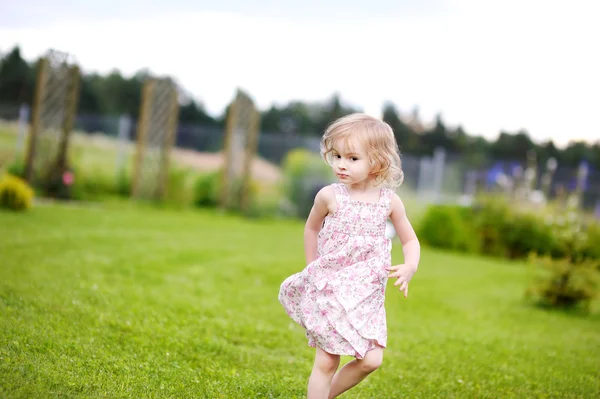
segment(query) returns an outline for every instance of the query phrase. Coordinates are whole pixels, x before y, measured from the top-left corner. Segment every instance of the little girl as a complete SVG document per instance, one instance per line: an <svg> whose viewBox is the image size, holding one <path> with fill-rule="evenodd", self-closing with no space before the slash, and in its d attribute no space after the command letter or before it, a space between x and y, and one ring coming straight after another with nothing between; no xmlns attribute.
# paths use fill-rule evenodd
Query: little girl
<svg viewBox="0 0 600 399"><path fill-rule="evenodd" d="M407 217L402 202L392 189L401 184L403 176L397 144L390 126L381 120L362 114L353 114L340 118L328 127L321 141L321 153L340 181L318 191L305 226L304 237L306 269L289 277L280 286L279 300L290 317L305 329L309 347L316 347L315 361L308 384L308 399L334 398L357 384L380 366L387 341L386 315L384 301L387 278L397 277L395 284L407 298L409 281L417 270L420 257L420 244ZM391 267L391 240L385 237L386 220L390 219L402 244L405 264ZM356 358L338 371L340 355L348 355Z"/></svg>

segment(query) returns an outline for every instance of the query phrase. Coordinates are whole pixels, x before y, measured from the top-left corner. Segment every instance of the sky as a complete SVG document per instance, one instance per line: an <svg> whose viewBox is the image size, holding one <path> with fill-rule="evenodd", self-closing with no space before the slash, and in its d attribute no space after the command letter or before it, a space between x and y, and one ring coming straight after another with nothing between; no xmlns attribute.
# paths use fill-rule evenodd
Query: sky
<svg viewBox="0 0 600 399"><path fill-rule="evenodd" d="M8 51L18 44L24 57L31 61L52 48L72 54L84 71L105 73L116 68L128 76L144 68L159 75L170 75L213 115L220 115L239 87L248 92L261 109L295 100L324 102L338 92L343 101L378 117L386 100L394 103L401 112L408 114L416 107L425 123L439 114L449 127L461 125L466 132L494 139L500 131L515 132L524 128L538 143L550 139L562 147L572 140L600 141L600 125L595 117L600 111L600 23L600 0L545 1L533 0L354 0L254 1L230 0L208 1L172 0L151 5L139 0L106 0L102 2L24 0L19 2L0 0L0 51Z"/></svg>

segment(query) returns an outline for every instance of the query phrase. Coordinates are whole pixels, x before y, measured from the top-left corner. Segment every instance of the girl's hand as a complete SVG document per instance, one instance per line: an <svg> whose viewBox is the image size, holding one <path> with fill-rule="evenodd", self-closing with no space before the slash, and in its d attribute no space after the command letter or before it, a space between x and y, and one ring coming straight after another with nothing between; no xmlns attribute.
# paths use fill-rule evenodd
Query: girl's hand
<svg viewBox="0 0 600 399"><path fill-rule="evenodd" d="M394 284L394 286L399 286L399 291L404 292L404 296L407 297L408 295L408 285L413 276L417 270L417 266L410 264L402 264L400 265L392 266L385 268L389 271L394 271L387 277L389 278L396 277L398 280Z"/></svg>

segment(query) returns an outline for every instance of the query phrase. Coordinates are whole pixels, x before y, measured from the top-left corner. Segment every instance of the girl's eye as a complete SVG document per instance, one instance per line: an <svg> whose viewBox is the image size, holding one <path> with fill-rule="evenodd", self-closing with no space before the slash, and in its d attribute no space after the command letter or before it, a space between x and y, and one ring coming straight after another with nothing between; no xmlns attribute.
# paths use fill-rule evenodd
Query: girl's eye
<svg viewBox="0 0 600 399"><path fill-rule="evenodd" d="M356 157L352 157L351 159L352 161L356 161L359 159Z"/></svg>
<svg viewBox="0 0 600 399"><path fill-rule="evenodd" d="M334 158L339 159L342 157L338 154L334 154Z"/></svg>

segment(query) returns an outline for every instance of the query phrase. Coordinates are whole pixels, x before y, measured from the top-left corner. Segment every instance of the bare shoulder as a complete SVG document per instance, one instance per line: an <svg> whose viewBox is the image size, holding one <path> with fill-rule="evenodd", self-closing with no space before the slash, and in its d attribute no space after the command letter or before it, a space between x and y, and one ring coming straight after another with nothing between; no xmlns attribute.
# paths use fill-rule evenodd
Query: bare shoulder
<svg viewBox="0 0 600 399"><path fill-rule="evenodd" d="M315 205L321 206L326 208L330 212L332 212L332 208L335 208L335 194L334 189L332 185L329 185L324 187L319 190L315 197Z"/></svg>
<svg viewBox="0 0 600 399"><path fill-rule="evenodd" d="M404 204L398 195L394 192L393 192L391 197L390 206L390 216L393 215L398 216L402 216L406 213Z"/></svg>
<svg viewBox="0 0 600 399"><path fill-rule="evenodd" d="M335 199L335 194L334 190L333 185L328 185L320 189L316 195L316 199L318 198L321 200L325 200L325 201L333 199Z"/></svg>

